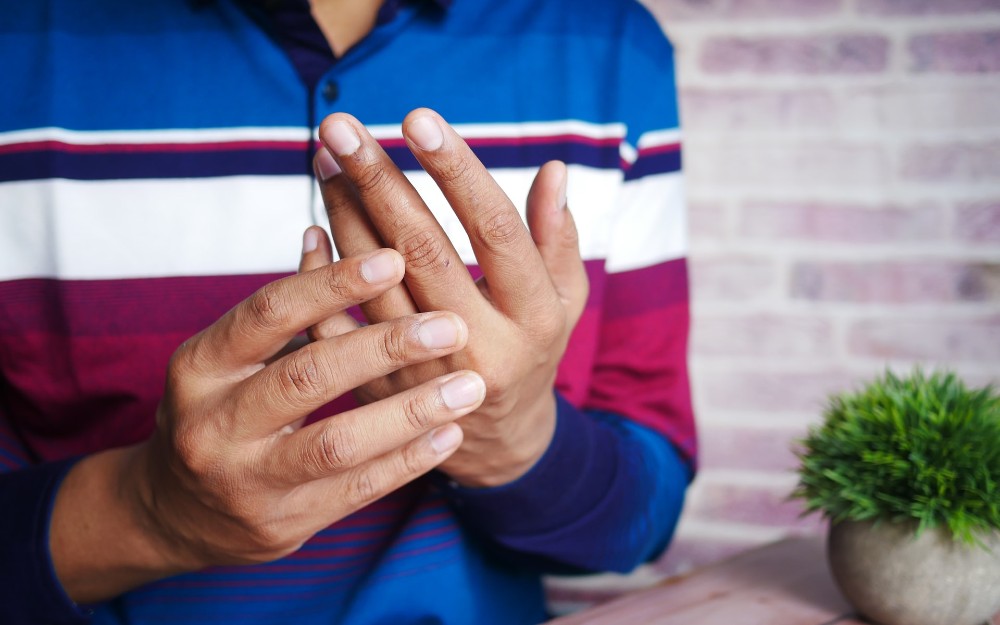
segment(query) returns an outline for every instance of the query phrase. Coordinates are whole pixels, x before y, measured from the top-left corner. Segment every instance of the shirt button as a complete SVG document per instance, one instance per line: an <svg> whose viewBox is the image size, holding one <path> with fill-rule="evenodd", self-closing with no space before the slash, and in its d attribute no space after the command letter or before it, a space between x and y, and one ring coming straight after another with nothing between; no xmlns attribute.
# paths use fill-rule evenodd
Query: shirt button
<svg viewBox="0 0 1000 625"><path fill-rule="evenodd" d="M336 82L332 80L326 80L321 90L321 95L327 104L332 104L339 96L339 88Z"/></svg>

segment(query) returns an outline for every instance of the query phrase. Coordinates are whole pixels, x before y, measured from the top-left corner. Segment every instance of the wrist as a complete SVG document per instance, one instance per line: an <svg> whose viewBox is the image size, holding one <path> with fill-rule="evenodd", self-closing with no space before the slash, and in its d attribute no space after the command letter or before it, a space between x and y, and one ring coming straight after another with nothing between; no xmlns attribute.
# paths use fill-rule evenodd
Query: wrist
<svg viewBox="0 0 1000 625"><path fill-rule="evenodd" d="M77 603L95 603L109 599L143 584L191 570L181 564L166 550L137 507L137 487L140 480L135 464L136 448L126 448L106 451L84 458L69 472L56 497L50 527L49 547L56 575L68 596Z"/></svg>
<svg viewBox="0 0 1000 625"><path fill-rule="evenodd" d="M518 414L506 417L509 423L493 436L479 438L466 436L467 443L456 455L455 462L446 468L445 473L461 486L472 488L490 488L504 486L517 480L530 471L544 455L553 439L556 423L556 403L554 394L550 392L530 407L518 410Z"/></svg>

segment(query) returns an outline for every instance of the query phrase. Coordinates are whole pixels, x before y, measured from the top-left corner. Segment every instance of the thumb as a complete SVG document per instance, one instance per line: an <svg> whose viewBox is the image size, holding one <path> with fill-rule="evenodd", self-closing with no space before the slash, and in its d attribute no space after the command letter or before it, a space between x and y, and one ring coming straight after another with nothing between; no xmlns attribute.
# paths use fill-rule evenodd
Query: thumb
<svg viewBox="0 0 1000 625"><path fill-rule="evenodd" d="M589 283L580 252L578 233L572 216L567 207L566 192L568 173L566 165L559 161L550 161L540 168L528 193L526 211L529 230L559 296L566 308L572 325L577 322L585 306L589 290Z"/></svg>

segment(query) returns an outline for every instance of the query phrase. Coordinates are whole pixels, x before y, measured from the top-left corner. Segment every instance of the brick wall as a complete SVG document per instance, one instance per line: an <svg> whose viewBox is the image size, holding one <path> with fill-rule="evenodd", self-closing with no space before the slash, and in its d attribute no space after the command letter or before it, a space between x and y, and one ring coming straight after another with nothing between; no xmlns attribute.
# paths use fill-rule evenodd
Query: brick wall
<svg viewBox="0 0 1000 625"><path fill-rule="evenodd" d="M704 464L690 496L674 547L663 561L632 578L603 577L574 590L555 585L556 604L596 599L794 532L822 531L819 519L798 519L800 506L785 499L796 482L791 442L817 420L827 392L842 390L888 366L907 370L914 362L952 367L976 385L1000 378L1000 0L646 0L676 45L689 198L694 316L691 361Z"/></svg>
<svg viewBox="0 0 1000 625"><path fill-rule="evenodd" d="M1000 0L648 0L676 46L689 186L694 321L691 360L703 449L703 469L692 492L674 550L657 568L673 573L793 531L820 531L818 519L798 520L799 505L784 500L795 481L790 443L816 421L825 397L889 366L906 370L914 362L953 367L975 384L1000 379Z"/></svg>

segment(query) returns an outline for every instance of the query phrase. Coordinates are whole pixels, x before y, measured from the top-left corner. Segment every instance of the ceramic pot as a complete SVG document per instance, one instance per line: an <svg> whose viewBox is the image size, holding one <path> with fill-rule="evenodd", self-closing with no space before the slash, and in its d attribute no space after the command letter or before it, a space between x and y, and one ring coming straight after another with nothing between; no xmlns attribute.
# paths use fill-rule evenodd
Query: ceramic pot
<svg viewBox="0 0 1000 625"><path fill-rule="evenodd" d="M914 538L916 525L903 523L840 522L831 527L828 539L828 558L834 578L848 601L864 616L882 625L982 625L1000 610L1000 533L995 533L984 540L990 550L955 542L942 530L929 530Z"/></svg>

